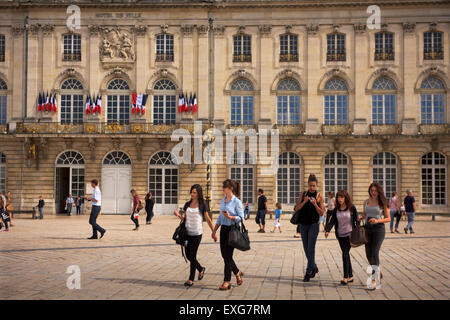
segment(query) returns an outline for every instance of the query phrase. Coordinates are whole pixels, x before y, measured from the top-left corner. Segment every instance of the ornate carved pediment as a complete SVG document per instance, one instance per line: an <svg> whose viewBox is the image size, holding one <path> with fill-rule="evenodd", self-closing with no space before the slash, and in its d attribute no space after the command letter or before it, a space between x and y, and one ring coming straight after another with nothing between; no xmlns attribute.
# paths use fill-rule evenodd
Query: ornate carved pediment
<svg viewBox="0 0 450 320"><path fill-rule="evenodd" d="M290 34L292 31L292 25L287 25L286 24L285 29L286 34Z"/></svg>
<svg viewBox="0 0 450 320"><path fill-rule="evenodd" d="M130 31L124 30L118 27L105 27L101 29L101 33L102 37L100 45L100 60L104 63L112 64L117 63L133 63L136 57L135 54L135 40L133 36Z"/></svg>
<svg viewBox="0 0 450 320"><path fill-rule="evenodd" d="M429 25L430 32L431 31L436 31L437 29L437 23L435 22L431 22Z"/></svg>
<svg viewBox="0 0 450 320"><path fill-rule="evenodd" d="M168 25L166 24L164 24L159 27L161 27L161 31L164 35L165 34L168 32Z"/></svg>
<svg viewBox="0 0 450 320"><path fill-rule="evenodd" d="M244 25L240 25L238 28L237 34L240 35L245 34L245 27Z"/></svg>
<svg viewBox="0 0 450 320"><path fill-rule="evenodd" d="M332 27L334 32L339 32L340 25L338 24L333 24L333 26Z"/></svg>

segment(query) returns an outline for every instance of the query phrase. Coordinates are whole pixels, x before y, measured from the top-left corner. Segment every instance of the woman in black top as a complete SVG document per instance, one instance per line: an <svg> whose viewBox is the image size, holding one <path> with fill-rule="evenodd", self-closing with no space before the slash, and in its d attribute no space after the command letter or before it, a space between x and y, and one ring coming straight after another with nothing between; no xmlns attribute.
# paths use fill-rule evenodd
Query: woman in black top
<svg viewBox="0 0 450 320"><path fill-rule="evenodd" d="M148 192L145 198L145 209L147 214L146 219L146 224L151 224L151 219L153 218L154 214L153 212L154 202L152 199L152 193L150 192Z"/></svg>
<svg viewBox="0 0 450 320"><path fill-rule="evenodd" d="M315 248L316 242L319 232L319 216L323 215L325 210L323 197L317 192L317 178L311 174L308 179L308 191L301 194L300 195L293 212L301 210L299 217L299 224L298 231L300 232L304 249L308 262L306 272L303 281L307 282L319 272L318 268L315 263Z"/></svg>
<svg viewBox="0 0 450 320"><path fill-rule="evenodd" d="M355 207L352 203L351 199L347 191L342 190L337 193L335 200L335 208L329 212L329 220L325 228L325 237L328 238L329 233L334 226L335 228L336 234L342 253L344 275L344 279L340 281L342 285L346 285L349 283L353 282L353 278L352 267L350 257L350 251L351 247L350 240L350 236L351 232L359 220L357 211Z"/></svg>

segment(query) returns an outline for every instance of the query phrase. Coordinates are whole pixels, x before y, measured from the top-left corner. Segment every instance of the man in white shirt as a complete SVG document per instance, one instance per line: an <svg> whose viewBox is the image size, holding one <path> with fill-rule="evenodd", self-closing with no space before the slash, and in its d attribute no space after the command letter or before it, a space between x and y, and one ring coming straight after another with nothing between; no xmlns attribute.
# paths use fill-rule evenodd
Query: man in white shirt
<svg viewBox="0 0 450 320"><path fill-rule="evenodd" d="M101 192L99 188L98 187L98 180L95 179L91 181L91 185L93 189L92 197L87 197L89 196L84 197L89 201L92 201L92 207L90 216L89 220L89 224L91 224L93 229L93 235L89 238L87 239L98 239L97 232L98 230L100 233L100 240L104 235L106 231L106 230L99 226L96 221L101 209Z"/></svg>
<svg viewBox="0 0 450 320"><path fill-rule="evenodd" d="M74 204L74 200L72 196L72 194L70 194L68 198L66 200L66 205L67 215L69 215L70 217L72 209Z"/></svg>

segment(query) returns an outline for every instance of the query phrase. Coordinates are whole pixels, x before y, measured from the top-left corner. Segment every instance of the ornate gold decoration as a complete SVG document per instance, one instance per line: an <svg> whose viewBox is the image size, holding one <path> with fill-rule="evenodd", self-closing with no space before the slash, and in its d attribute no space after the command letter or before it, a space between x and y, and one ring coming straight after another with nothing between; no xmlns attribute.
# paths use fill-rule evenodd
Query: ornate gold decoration
<svg viewBox="0 0 450 320"><path fill-rule="evenodd" d="M439 135L450 134L450 128L448 124L422 124L420 125L419 126L419 130L420 134L427 135Z"/></svg>
<svg viewBox="0 0 450 320"><path fill-rule="evenodd" d="M399 124L389 125L376 125L372 124L371 126L370 124L370 133L374 135L400 135L401 133L401 127Z"/></svg>
<svg viewBox="0 0 450 320"><path fill-rule="evenodd" d="M322 134L325 135L349 135L353 132L352 131L350 124L340 125L327 125L323 124L322 127Z"/></svg>

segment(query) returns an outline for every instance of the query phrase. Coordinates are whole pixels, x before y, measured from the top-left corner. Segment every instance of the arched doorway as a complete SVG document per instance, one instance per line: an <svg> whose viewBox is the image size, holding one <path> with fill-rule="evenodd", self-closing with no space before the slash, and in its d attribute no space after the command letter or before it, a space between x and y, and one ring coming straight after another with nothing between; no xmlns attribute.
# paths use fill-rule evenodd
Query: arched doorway
<svg viewBox="0 0 450 320"><path fill-rule="evenodd" d="M130 213L131 207L131 201L130 194L132 179L132 172L131 159L127 154L121 151L112 151L105 156L102 163L102 212L106 214L126 214Z"/></svg>
<svg viewBox="0 0 450 320"><path fill-rule="evenodd" d="M149 176L148 180L149 186L149 191L152 193L155 203L154 212L162 214L172 214L173 210L177 209L178 201L178 162L175 156L169 152L162 151L155 154L150 158L149 165Z"/></svg>
<svg viewBox="0 0 450 320"><path fill-rule="evenodd" d="M64 211L66 198L71 194L75 199L78 195L83 197L85 193L85 163L82 155L76 151L70 150L64 152L58 156L55 165L56 169L55 182L55 213L61 213Z"/></svg>

